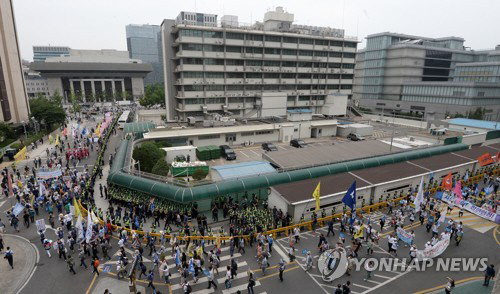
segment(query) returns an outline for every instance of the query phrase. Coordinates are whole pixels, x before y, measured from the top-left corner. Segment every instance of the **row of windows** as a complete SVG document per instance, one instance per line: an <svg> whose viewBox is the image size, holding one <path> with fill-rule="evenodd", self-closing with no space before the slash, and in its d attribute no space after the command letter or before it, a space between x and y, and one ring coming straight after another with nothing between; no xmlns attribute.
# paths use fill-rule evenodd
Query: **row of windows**
<svg viewBox="0 0 500 294"><path fill-rule="evenodd" d="M279 67L281 64L281 67L304 67L311 68L309 67L318 68L336 68L353 69L355 65L354 63L338 63L316 62L306 62L284 61L271 61L255 60L233 59L218 59L186 58L182 58L182 64L207 65L214 65L249 66L268 66Z"/></svg>
<svg viewBox="0 0 500 294"><path fill-rule="evenodd" d="M206 45L189 43L187 44L182 44L182 50L196 51L215 52L245 53L259 54L280 55L280 54L287 55L311 56L320 57L333 57L342 58L342 56L345 58L355 58L356 54L349 52L330 52L324 51L302 50L288 49L270 48L252 47L232 46L210 45Z"/></svg>
<svg viewBox="0 0 500 294"><path fill-rule="evenodd" d="M299 84L297 85L225 85L227 86L219 85L191 85L177 86L178 91L184 91L188 92L195 91L257 91L265 91L269 90L273 91L286 90L321 90L330 89L334 90L339 88L339 84L332 84L310 85L305 85ZM340 89L352 89L352 84L341 84Z"/></svg>
<svg viewBox="0 0 500 294"><path fill-rule="evenodd" d="M219 134L214 134L210 135L204 135L198 136L198 139L201 140L213 139L217 139L221 137L220 136Z"/></svg>
<svg viewBox="0 0 500 294"><path fill-rule="evenodd" d="M188 71L190 72L182 72L182 76L185 78L217 78L221 79L225 78L232 79L241 79L245 78L254 79L270 78L275 79L316 79L340 79L342 76L342 79L353 79L353 74L321 74L299 73L258 73L246 72L248 73L240 72L194 72Z"/></svg>
<svg viewBox="0 0 500 294"><path fill-rule="evenodd" d="M357 42L337 41L323 39L301 38L291 37L285 36L269 35L251 34L231 32L226 32L226 39L245 40L257 41L278 42L297 44L312 44L324 46L330 46L341 47L344 45L345 47L356 48L357 46ZM181 29L179 32L179 36L199 37L212 38L223 38L223 32L214 32L198 30Z"/></svg>

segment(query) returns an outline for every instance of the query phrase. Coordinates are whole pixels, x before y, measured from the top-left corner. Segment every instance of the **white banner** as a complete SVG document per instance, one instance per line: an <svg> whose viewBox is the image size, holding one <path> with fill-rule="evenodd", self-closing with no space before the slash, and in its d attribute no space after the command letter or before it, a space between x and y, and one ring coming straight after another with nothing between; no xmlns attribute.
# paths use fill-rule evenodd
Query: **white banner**
<svg viewBox="0 0 500 294"><path fill-rule="evenodd" d="M38 219L40 220L36 220L36 224L37 230L38 232L42 231L43 233L46 229L45 223L44 219Z"/></svg>
<svg viewBox="0 0 500 294"><path fill-rule="evenodd" d="M454 196L450 195L445 195L447 196L443 196L442 200L448 203L455 204L453 205L459 206L460 206L464 209L474 214L493 222L500 224L500 215L497 214L477 206L467 201L463 200L459 201L459 204L457 205L455 201L456 201Z"/></svg>
<svg viewBox="0 0 500 294"><path fill-rule="evenodd" d="M422 250L417 250L416 254L417 260L421 261L422 260L428 258L434 258L442 254L446 249L450 243L450 239L448 235L446 235L446 237L437 242L435 245L429 248Z"/></svg>

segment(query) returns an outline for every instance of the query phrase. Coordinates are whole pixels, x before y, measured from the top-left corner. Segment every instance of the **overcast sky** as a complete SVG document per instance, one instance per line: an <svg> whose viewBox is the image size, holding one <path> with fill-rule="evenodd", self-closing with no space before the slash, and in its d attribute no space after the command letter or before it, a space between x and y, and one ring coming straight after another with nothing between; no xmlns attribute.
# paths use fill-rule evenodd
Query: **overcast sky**
<svg viewBox="0 0 500 294"><path fill-rule="evenodd" d="M225 14L237 15L242 23L252 23L263 18L265 11L282 5L288 12L295 14L295 23L338 28L344 28L347 36L357 36L361 41L369 34L387 31L432 37L457 36L466 39L465 45L477 49L489 49L500 43L500 19L498 15L500 8L500 1L496 0L332 0L290 0L286 1L266 0L133 0L13 0L22 58L32 60L32 45L41 45L68 46L75 49L111 49L126 50L125 25L130 24L160 24L164 18L175 18L181 10L216 14L220 17ZM365 48L363 43L359 48Z"/></svg>

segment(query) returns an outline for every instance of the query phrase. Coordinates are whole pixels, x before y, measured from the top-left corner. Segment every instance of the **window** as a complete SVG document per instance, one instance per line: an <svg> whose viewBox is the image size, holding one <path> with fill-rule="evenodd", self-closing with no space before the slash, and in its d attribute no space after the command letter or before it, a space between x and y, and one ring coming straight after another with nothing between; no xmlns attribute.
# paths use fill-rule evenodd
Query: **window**
<svg viewBox="0 0 500 294"><path fill-rule="evenodd" d="M255 47L246 47L245 50L246 54L247 53L262 54L263 52L263 48Z"/></svg>
<svg viewBox="0 0 500 294"><path fill-rule="evenodd" d="M204 135L198 136L198 139L201 140L213 139L217 139L221 137L220 136L219 134L213 134L209 135Z"/></svg>
<svg viewBox="0 0 500 294"><path fill-rule="evenodd" d="M187 105L199 104L203 104L204 102L202 98L197 98L191 99L192 98L188 99L185 99L181 100L185 102L183 103Z"/></svg>
<svg viewBox="0 0 500 294"><path fill-rule="evenodd" d="M215 52L224 52L224 48L223 46L211 45L204 45L203 48L204 51Z"/></svg>
<svg viewBox="0 0 500 294"><path fill-rule="evenodd" d="M340 41L330 41L330 46L342 47L342 42Z"/></svg>
<svg viewBox="0 0 500 294"><path fill-rule="evenodd" d="M297 55L297 50L285 49L283 49L282 52L283 55Z"/></svg>
<svg viewBox="0 0 500 294"><path fill-rule="evenodd" d="M224 73L222 72L207 72L205 73L206 77L207 78L224 78Z"/></svg>
<svg viewBox="0 0 500 294"><path fill-rule="evenodd" d="M310 96L299 96L299 101L310 101Z"/></svg>
<svg viewBox="0 0 500 294"><path fill-rule="evenodd" d="M183 59L183 64L194 64L201 65L203 64L203 60L199 58L187 58Z"/></svg>
<svg viewBox="0 0 500 294"><path fill-rule="evenodd" d="M262 64L262 60L246 60L246 65L249 66L262 66L263 62Z"/></svg>
<svg viewBox="0 0 500 294"><path fill-rule="evenodd" d="M262 78L262 74L260 73L246 73L246 77L249 78L254 79L258 79Z"/></svg>
<svg viewBox="0 0 500 294"><path fill-rule="evenodd" d="M239 46L226 46L226 52L241 53L241 47Z"/></svg>
<svg viewBox="0 0 500 294"><path fill-rule="evenodd" d="M182 50L198 51L202 51L203 47L201 44L182 44Z"/></svg>
<svg viewBox="0 0 500 294"><path fill-rule="evenodd" d="M273 48L265 48L264 53L267 54L272 54L279 55L281 51L281 49Z"/></svg>
<svg viewBox="0 0 500 294"><path fill-rule="evenodd" d="M283 67L296 67L296 62L288 61L283 61L282 64Z"/></svg>
<svg viewBox="0 0 500 294"><path fill-rule="evenodd" d="M274 42L281 42L281 38L280 36L266 35L265 37L265 41Z"/></svg>
<svg viewBox="0 0 500 294"><path fill-rule="evenodd" d="M299 50L299 55L302 56L313 56L313 51L305 50Z"/></svg>
<svg viewBox="0 0 500 294"><path fill-rule="evenodd" d="M299 40L300 44L313 44L314 42L314 40L312 39L302 38L300 39Z"/></svg>
<svg viewBox="0 0 500 294"><path fill-rule="evenodd" d="M340 52L329 52L329 56L332 57L340 58L342 57L342 53Z"/></svg>
<svg viewBox="0 0 500 294"><path fill-rule="evenodd" d="M352 53L344 52L343 55L344 58L355 58L355 53Z"/></svg>
<svg viewBox="0 0 500 294"><path fill-rule="evenodd" d="M184 87L184 91L203 91L203 86L201 85L185 85Z"/></svg>
<svg viewBox="0 0 500 294"><path fill-rule="evenodd" d="M208 98L207 100L207 104L221 104L225 103L225 98Z"/></svg>
<svg viewBox="0 0 500 294"><path fill-rule="evenodd" d="M205 88L206 91L224 91L224 86L222 85L206 85Z"/></svg>
<svg viewBox="0 0 500 294"><path fill-rule="evenodd" d="M311 68L312 66L312 62L298 62L298 67L302 67Z"/></svg>
<svg viewBox="0 0 500 294"><path fill-rule="evenodd" d="M264 40L263 39L263 35L248 34L246 37L247 37L247 40L260 41Z"/></svg>
<svg viewBox="0 0 500 294"><path fill-rule="evenodd" d="M268 78L277 79L281 76L280 75L279 73L264 73L264 78Z"/></svg>
<svg viewBox="0 0 500 294"><path fill-rule="evenodd" d="M207 31L203 31L203 36L206 38L222 38L222 32L215 32Z"/></svg>
<svg viewBox="0 0 500 294"><path fill-rule="evenodd" d="M242 33L236 33L230 32L226 32L226 37L227 39L231 39L244 40L244 34Z"/></svg>
<svg viewBox="0 0 500 294"><path fill-rule="evenodd" d="M295 43L295 45L298 41L298 39L297 38L289 37L283 37L283 42L286 43Z"/></svg>
<svg viewBox="0 0 500 294"><path fill-rule="evenodd" d="M278 67L280 66L280 62L278 61L266 61L268 60L264 61L264 66L269 66Z"/></svg>
<svg viewBox="0 0 500 294"><path fill-rule="evenodd" d="M227 59L226 61L226 65L238 65L243 66L244 64L244 60L232 59Z"/></svg>
<svg viewBox="0 0 500 294"><path fill-rule="evenodd" d="M227 91L243 91L244 88L243 85L227 85L226 87Z"/></svg>
<svg viewBox="0 0 500 294"><path fill-rule="evenodd" d="M273 132L269 130L267 131L256 131L255 134L256 135L270 134Z"/></svg>
<svg viewBox="0 0 500 294"><path fill-rule="evenodd" d="M357 43L355 42L344 42L344 46L350 48L355 48L357 47Z"/></svg>
<svg viewBox="0 0 500 294"><path fill-rule="evenodd" d="M352 85L341 85L341 89L352 89Z"/></svg>
<svg viewBox="0 0 500 294"><path fill-rule="evenodd" d="M281 76L284 79L295 79L296 75L295 73L282 73Z"/></svg>
<svg viewBox="0 0 500 294"><path fill-rule="evenodd" d="M242 72L227 72L226 75L227 78L244 78L244 73Z"/></svg>
<svg viewBox="0 0 500 294"><path fill-rule="evenodd" d="M319 57L328 57L328 52L322 51L315 51L314 54L314 56Z"/></svg>
<svg viewBox="0 0 500 294"><path fill-rule="evenodd" d="M179 31L179 35L181 36L198 37L202 37L203 33L202 31L198 30L193 30L183 29Z"/></svg>
<svg viewBox="0 0 500 294"><path fill-rule="evenodd" d="M205 64L206 65L224 65L224 59L206 59L204 60Z"/></svg>
<svg viewBox="0 0 500 294"><path fill-rule="evenodd" d="M203 72L183 72L184 79L185 78L203 78Z"/></svg>
<svg viewBox="0 0 500 294"><path fill-rule="evenodd" d="M253 136L254 134L254 132L243 132L242 131L241 136Z"/></svg>
<svg viewBox="0 0 500 294"><path fill-rule="evenodd" d="M347 69L354 69L354 66L356 65L349 63L343 63L342 66L342 68Z"/></svg>
<svg viewBox="0 0 500 294"><path fill-rule="evenodd" d="M242 103L244 102L244 98L242 97L229 97L228 99L229 103Z"/></svg>
<svg viewBox="0 0 500 294"><path fill-rule="evenodd" d="M329 45L329 41L327 40L319 39L315 39L315 44L318 45L327 46Z"/></svg>
<svg viewBox="0 0 500 294"><path fill-rule="evenodd" d="M255 90L259 91L261 90L261 86L259 85L246 85L245 87L245 91L246 90L256 91Z"/></svg>

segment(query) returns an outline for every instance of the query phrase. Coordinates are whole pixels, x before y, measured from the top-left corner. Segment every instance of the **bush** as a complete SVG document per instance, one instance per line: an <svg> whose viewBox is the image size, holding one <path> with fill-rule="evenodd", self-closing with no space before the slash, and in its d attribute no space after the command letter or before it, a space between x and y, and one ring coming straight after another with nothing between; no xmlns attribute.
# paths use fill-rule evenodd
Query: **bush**
<svg viewBox="0 0 500 294"><path fill-rule="evenodd" d="M166 161L165 155L164 157L160 158L157 163L153 166L151 173L162 176L167 176L167 175L169 171L169 167Z"/></svg>
<svg viewBox="0 0 500 294"><path fill-rule="evenodd" d="M25 146L21 143L17 142L18 143L14 143L10 145L10 148L17 149L19 150L23 148Z"/></svg>
<svg viewBox="0 0 500 294"><path fill-rule="evenodd" d="M165 156L165 151L159 148L155 143L151 142L146 142L140 146L135 148L133 152L133 159L140 162L139 164L141 171L147 172L151 173L152 170L155 165L161 158Z"/></svg>
<svg viewBox="0 0 500 294"><path fill-rule="evenodd" d="M208 174L208 172L200 168L197 168L193 173L192 177L196 180L201 180L205 178Z"/></svg>
<svg viewBox="0 0 500 294"><path fill-rule="evenodd" d="M159 140L155 141L155 143L158 147L159 148L173 147L172 146L172 145L169 141L165 140Z"/></svg>

